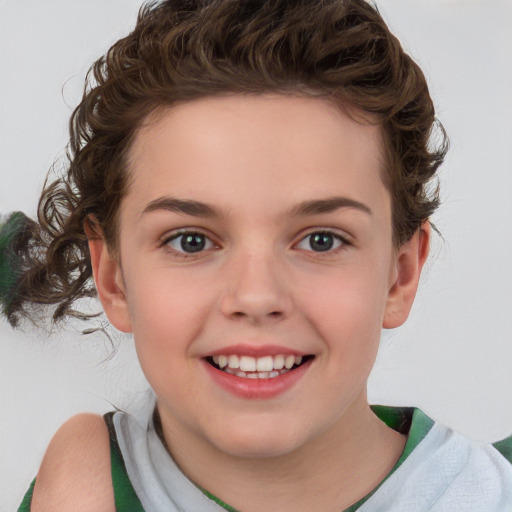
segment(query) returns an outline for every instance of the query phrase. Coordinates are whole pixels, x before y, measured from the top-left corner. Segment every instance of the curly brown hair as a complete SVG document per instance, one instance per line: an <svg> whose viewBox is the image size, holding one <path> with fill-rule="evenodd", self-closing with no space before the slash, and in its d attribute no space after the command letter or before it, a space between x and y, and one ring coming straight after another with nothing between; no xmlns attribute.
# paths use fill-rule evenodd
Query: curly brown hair
<svg viewBox="0 0 512 512"><path fill-rule="evenodd" d="M228 93L259 94L269 92L323 97L371 113L383 129L386 163L384 181L392 197L394 242L397 246L408 240L440 204L437 189L429 193L428 184L446 155L447 141L444 131L437 121L425 78L419 67L403 50L397 38L392 35L375 7L362 0L172 0L148 3L140 10L135 30L117 42L90 68L83 97L70 120L69 164L66 174L46 183L39 204L38 223L25 219L15 245L15 258L21 270L4 303L4 312L14 326L22 315L28 315L32 304L55 304L54 321L73 313L72 304L77 298L95 295L88 245L83 223L101 232L115 255L119 206L129 184L127 172L127 153L140 124L155 109L201 97ZM436 143L432 143L432 133L437 124L440 128Z"/></svg>

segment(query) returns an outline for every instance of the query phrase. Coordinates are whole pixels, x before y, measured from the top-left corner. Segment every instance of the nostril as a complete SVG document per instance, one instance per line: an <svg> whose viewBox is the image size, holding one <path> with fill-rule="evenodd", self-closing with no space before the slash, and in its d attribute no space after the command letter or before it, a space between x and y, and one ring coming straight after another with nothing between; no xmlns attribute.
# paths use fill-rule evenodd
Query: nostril
<svg viewBox="0 0 512 512"><path fill-rule="evenodd" d="M240 311L236 311L232 313L232 316L238 318L242 318L250 316L249 314ZM284 313L280 311L272 311L267 314L268 317L275 317L273 318L281 317Z"/></svg>

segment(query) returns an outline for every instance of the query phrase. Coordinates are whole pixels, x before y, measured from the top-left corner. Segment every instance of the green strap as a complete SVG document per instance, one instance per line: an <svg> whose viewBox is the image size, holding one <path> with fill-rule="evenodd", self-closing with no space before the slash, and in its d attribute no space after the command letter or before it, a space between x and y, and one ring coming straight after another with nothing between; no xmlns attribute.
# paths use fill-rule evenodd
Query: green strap
<svg viewBox="0 0 512 512"><path fill-rule="evenodd" d="M205 490L201 488L199 489L210 499L229 512L239 512L238 510L232 507L221 500L212 494Z"/></svg>
<svg viewBox="0 0 512 512"><path fill-rule="evenodd" d="M508 461L512 463L512 436L511 436L495 443L493 443L493 445Z"/></svg>
<svg viewBox="0 0 512 512"><path fill-rule="evenodd" d="M103 415L109 431L111 458L111 470L116 509L116 512L144 512L144 509L129 479L125 465L119 447L112 419L114 412Z"/></svg>
<svg viewBox="0 0 512 512"><path fill-rule="evenodd" d="M386 425L402 434L407 435L407 441L402 454L388 476L398 469L401 465L411 453L425 437L434 425L434 421L426 415L421 410L414 408L402 408L383 406L371 406L373 411Z"/></svg>
<svg viewBox="0 0 512 512"><path fill-rule="evenodd" d="M22 502L18 510L18 512L30 512L31 503L35 484L36 480L36 478L34 478L27 492L24 497Z"/></svg>
<svg viewBox="0 0 512 512"><path fill-rule="evenodd" d="M356 512L381 486L401 465L431 429L435 422L418 409L412 408L401 408L376 405L372 405L371 408L376 415L390 428L408 436L406 444L400 457L392 469L376 488L356 503L342 512Z"/></svg>

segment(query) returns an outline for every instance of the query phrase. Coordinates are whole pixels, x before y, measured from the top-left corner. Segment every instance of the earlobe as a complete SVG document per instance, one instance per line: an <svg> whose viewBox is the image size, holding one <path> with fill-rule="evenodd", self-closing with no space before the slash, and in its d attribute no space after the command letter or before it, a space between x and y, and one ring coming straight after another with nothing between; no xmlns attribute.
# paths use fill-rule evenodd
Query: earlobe
<svg viewBox="0 0 512 512"><path fill-rule="evenodd" d="M117 260L111 253L101 233L98 232L98 228L93 228L90 223L92 221L86 221L84 225L88 240L89 248L94 279L97 291L107 317L112 325L122 332L131 332L132 329L128 307L125 294L124 285L120 264Z"/></svg>
<svg viewBox="0 0 512 512"><path fill-rule="evenodd" d="M398 251L396 266L396 277L389 290L384 317L383 324L383 328L394 328L403 324L406 320L410 312L416 293L423 266L428 256L430 244L431 228L430 224L427 220L407 242L402 245Z"/></svg>

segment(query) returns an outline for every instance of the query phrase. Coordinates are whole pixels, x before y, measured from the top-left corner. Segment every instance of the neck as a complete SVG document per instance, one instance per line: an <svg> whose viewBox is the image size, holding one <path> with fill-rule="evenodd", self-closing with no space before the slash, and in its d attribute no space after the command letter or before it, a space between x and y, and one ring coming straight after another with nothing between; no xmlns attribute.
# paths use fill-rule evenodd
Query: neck
<svg viewBox="0 0 512 512"><path fill-rule="evenodd" d="M185 432L180 432L161 415L163 435L175 461L189 478L199 486L233 507L244 512L254 512L271 509L276 512L293 510L298 512L316 510L339 512L361 499L379 484L393 467L403 450L406 437L390 429L373 414L364 395L350 406L343 416L324 433L291 453L283 455L255 459L236 457L221 451Z"/></svg>

